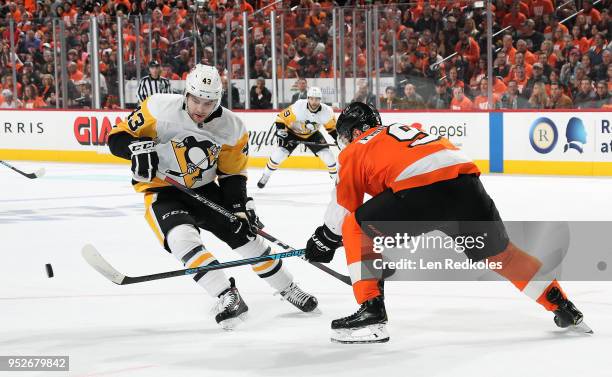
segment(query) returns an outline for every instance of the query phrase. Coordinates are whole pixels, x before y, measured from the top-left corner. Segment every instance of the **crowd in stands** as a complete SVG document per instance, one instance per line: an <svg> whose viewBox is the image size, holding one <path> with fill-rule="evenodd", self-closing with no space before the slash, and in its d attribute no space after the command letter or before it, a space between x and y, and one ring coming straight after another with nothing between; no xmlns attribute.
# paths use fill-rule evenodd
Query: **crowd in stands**
<svg viewBox="0 0 612 377"><path fill-rule="evenodd" d="M90 39L90 15L96 16L99 27L99 59L101 103L104 108L119 108L117 54L123 53L125 80L147 75L148 63L153 60L161 62L161 77L181 81L197 61L216 66L224 81L244 78L242 11L249 14L249 75L253 80L249 95L252 108L272 108L271 91L265 83L275 69L279 78L295 79L295 92L302 91L304 79L340 77L340 67L333 73L332 8L345 5L343 28L345 56L338 59L346 78L360 78L353 100L380 104L381 109L448 109L455 110L488 109L487 16L480 0L416 0L409 2L374 1L288 0L273 4L274 0L10 0L0 0L0 108L92 107ZM493 107L501 109L612 108L612 46L610 32L612 0L495 0L493 8L493 89ZM270 13L274 9L283 20L283 36L277 26L277 60L272 62ZM378 41L366 39L366 10L378 6ZM67 96L65 102L56 91L56 84L61 84L60 49L66 54ZM53 19L64 21L66 46L60 46L58 35L53 36ZM377 76L384 78L395 77L394 83L375 92L370 79ZM373 47L381 66L367 69L367 51ZM125 19L122 37L117 35L117 15ZM240 107L236 88L232 86L232 107ZM11 56L11 19L16 55ZM118 38L122 38L124 49L118 52ZM358 49L353 63L353 39ZM13 59L17 81L13 83Z"/></svg>

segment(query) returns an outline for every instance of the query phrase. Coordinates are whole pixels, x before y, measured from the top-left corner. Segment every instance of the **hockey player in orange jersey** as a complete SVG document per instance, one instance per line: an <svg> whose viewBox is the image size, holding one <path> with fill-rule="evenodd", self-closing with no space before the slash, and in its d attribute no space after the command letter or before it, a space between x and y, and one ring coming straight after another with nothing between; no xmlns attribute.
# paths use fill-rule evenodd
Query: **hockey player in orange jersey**
<svg viewBox="0 0 612 377"><path fill-rule="evenodd" d="M480 172L477 166L447 139L424 132L417 127L398 124L383 126L378 111L372 106L356 102L350 104L340 116L337 123L338 141L342 150L339 156L339 180L326 211L324 225L318 227L307 243L306 258L311 261L330 262L336 249L343 243L355 297L361 308L353 315L332 321L333 341L344 343L386 342L390 339L385 327L387 321L381 275L371 273L376 260L383 256L373 251L372 238L385 232L372 226L372 222L411 222L417 228L407 230L415 235L443 229L450 222L456 223L455 235L481 233L488 234L485 248L477 250L466 249L465 254L473 261L494 262L501 266L496 272L510 281L519 289L555 315L554 320L559 327L570 327L582 332L593 332L582 321L583 315L568 299L556 280L534 279L542 264L538 259L524 252L509 241L506 231L494 203L486 192L479 179ZM364 194L368 194L373 197L364 203Z"/></svg>

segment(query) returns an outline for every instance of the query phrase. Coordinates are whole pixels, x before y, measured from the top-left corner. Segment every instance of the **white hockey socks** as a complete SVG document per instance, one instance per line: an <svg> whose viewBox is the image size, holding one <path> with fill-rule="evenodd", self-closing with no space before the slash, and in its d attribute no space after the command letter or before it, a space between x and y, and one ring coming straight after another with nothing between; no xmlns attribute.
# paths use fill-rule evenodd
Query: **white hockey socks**
<svg viewBox="0 0 612 377"><path fill-rule="evenodd" d="M336 180L337 174L337 165L335 157L329 148L327 148L320 150L317 154L317 156L327 165L330 176L333 180Z"/></svg>
<svg viewBox="0 0 612 377"><path fill-rule="evenodd" d="M285 159L289 156L289 152L284 148L277 146L273 151L267 163L266 167L264 171L264 176L271 176L272 172L276 171Z"/></svg>

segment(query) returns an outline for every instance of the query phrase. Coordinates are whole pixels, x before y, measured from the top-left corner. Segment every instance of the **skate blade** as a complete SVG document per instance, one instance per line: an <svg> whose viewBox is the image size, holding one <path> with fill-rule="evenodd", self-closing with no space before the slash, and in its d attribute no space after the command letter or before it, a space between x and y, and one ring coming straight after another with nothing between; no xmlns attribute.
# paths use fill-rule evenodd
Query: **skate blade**
<svg viewBox="0 0 612 377"><path fill-rule="evenodd" d="M575 332L587 334L594 334L593 330L584 322L582 322L577 325L568 327L568 330Z"/></svg>
<svg viewBox="0 0 612 377"><path fill-rule="evenodd" d="M335 343L348 344L359 344L382 343L389 342L390 337L386 330L385 324L379 324L375 325L372 325L361 328L349 329L336 329L330 340Z"/></svg>
<svg viewBox="0 0 612 377"><path fill-rule="evenodd" d="M227 319L223 321L219 322L219 324L223 330L227 331L231 331L233 330L242 323L246 321L248 317L248 313L246 312L245 312L236 317Z"/></svg>
<svg viewBox="0 0 612 377"><path fill-rule="evenodd" d="M317 307L316 308L309 312L304 312L310 315L317 316L318 316L322 315L322 311Z"/></svg>

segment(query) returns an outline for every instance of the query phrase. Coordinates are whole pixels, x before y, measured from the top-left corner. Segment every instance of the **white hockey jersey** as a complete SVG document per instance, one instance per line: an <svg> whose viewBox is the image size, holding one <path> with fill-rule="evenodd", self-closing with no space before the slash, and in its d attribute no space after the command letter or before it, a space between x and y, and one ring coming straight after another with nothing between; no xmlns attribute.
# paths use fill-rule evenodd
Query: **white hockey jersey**
<svg viewBox="0 0 612 377"><path fill-rule="evenodd" d="M297 101L286 109L282 111L277 115L276 122L285 124L290 132L301 138L307 138L319 130L322 124L328 132L335 130L336 122L335 116L331 107L323 103L316 112L311 112L308 108L308 99L302 99Z"/></svg>
<svg viewBox="0 0 612 377"><path fill-rule="evenodd" d="M189 116L184 107L184 96L180 94L154 94L144 101L123 121L113 128L110 135L124 131L137 138L148 137L157 142L156 149L159 159L158 170L190 188L196 188L214 181L217 177L240 174L246 176L246 168L248 157L248 133L241 119L228 109L220 107L204 123L196 124ZM155 188L169 185L156 177L151 183L135 183L135 190L141 192Z"/></svg>

